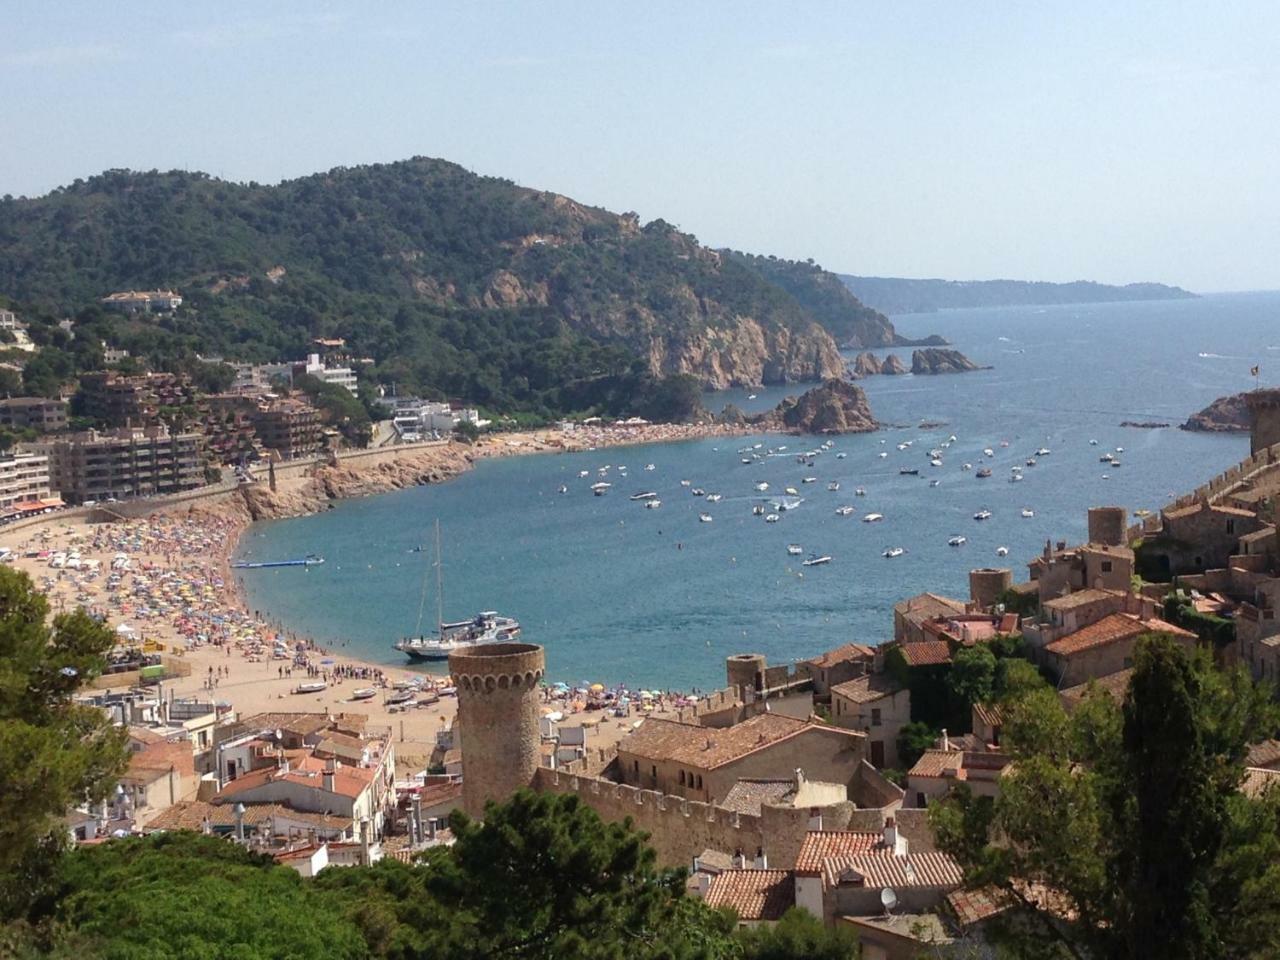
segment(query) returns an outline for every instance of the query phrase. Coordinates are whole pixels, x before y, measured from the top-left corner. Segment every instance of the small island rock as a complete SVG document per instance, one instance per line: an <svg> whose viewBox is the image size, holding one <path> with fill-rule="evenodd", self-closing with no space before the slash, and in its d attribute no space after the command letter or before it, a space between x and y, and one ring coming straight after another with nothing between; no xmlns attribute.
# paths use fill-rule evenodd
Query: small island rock
<svg viewBox="0 0 1280 960"><path fill-rule="evenodd" d="M1249 432L1251 421L1244 393L1218 398L1200 411L1192 415L1179 428L1190 431L1211 432Z"/></svg>

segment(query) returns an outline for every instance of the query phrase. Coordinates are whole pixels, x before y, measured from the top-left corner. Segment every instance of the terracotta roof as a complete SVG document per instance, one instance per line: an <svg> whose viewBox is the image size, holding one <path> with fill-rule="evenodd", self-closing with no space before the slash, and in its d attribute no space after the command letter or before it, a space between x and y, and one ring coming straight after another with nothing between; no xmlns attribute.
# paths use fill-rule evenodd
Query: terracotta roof
<svg viewBox="0 0 1280 960"><path fill-rule="evenodd" d="M914 621L921 621L965 612L966 607L965 602L926 592L920 595L901 601L894 606L894 612Z"/></svg>
<svg viewBox="0 0 1280 960"><path fill-rule="evenodd" d="M291 761L288 772L282 772L273 766L250 772L224 785L219 795L218 802L225 802L226 798L279 781L287 781L319 791L324 789L325 762L314 758L305 758L297 762ZM339 764L334 774L333 794L355 799L367 788L374 778L375 772L370 768L355 767Z"/></svg>
<svg viewBox="0 0 1280 960"><path fill-rule="evenodd" d="M769 713L758 715L728 728L710 728L650 717L618 745L619 752L634 754L647 760L672 761L700 769L711 769L731 762L762 747L808 732L824 735L840 734L855 737L860 734L818 724L813 724L776 714Z"/></svg>
<svg viewBox="0 0 1280 960"><path fill-rule="evenodd" d="M957 887L963 880L963 870L948 854L940 852L921 853L902 856L892 855L886 852L849 856L838 856L827 859L823 865L824 885L831 886L850 883L869 887L892 887L897 889L917 887Z"/></svg>
<svg viewBox="0 0 1280 960"><path fill-rule="evenodd" d="M825 861L835 856L857 856L873 852L877 849L886 851L881 834L877 833L842 831L810 831L806 833L796 860L795 873L818 876Z"/></svg>
<svg viewBox="0 0 1280 960"><path fill-rule="evenodd" d="M874 658L874 648L853 642L828 651L802 662L818 667L829 667L844 662L865 660Z"/></svg>
<svg viewBox="0 0 1280 960"><path fill-rule="evenodd" d="M945 664L951 661L950 645L944 641L937 640L901 644L899 648L902 652L908 666L921 666Z"/></svg>
<svg viewBox="0 0 1280 960"><path fill-rule="evenodd" d="M795 783L790 780L738 780L717 806L740 813L758 815L764 802L779 803L795 790Z"/></svg>
<svg viewBox="0 0 1280 960"><path fill-rule="evenodd" d="M1122 700L1127 692L1133 669L1124 669L1063 690L1060 695L1070 704L1078 703L1088 691L1090 684L1094 684L1099 691L1107 693L1118 701Z"/></svg>
<svg viewBox="0 0 1280 960"><path fill-rule="evenodd" d="M1066 612L1097 602L1119 598L1123 594L1113 591L1090 588L1071 593L1065 596L1046 601L1043 605L1046 609Z"/></svg>
<svg viewBox="0 0 1280 960"><path fill-rule="evenodd" d="M988 726L997 727L1003 724L1003 710L999 705L976 703L973 706L973 712L975 716Z"/></svg>
<svg viewBox="0 0 1280 960"><path fill-rule="evenodd" d="M1012 907L1016 902L1012 894L995 886L989 885L970 890L957 890L947 895L947 901L954 912L961 927L966 927L990 918Z"/></svg>
<svg viewBox="0 0 1280 960"><path fill-rule="evenodd" d="M787 870L728 870L713 876L705 900L706 904L713 908L728 907L734 909L739 919L746 921L777 921L789 907L795 906L794 875Z"/></svg>
<svg viewBox="0 0 1280 960"><path fill-rule="evenodd" d="M1019 630L1019 619L1018 614L1010 612L1003 614L997 629L1000 634L1010 634Z"/></svg>
<svg viewBox="0 0 1280 960"><path fill-rule="evenodd" d="M1280 762L1280 740L1271 739L1250 745L1246 762L1249 767L1271 767Z"/></svg>
<svg viewBox="0 0 1280 960"><path fill-rule="evenodd" d="M234 805L208 803L201 801L180 801L163 810L147 824L145 831L166 830L182 830L201 831L206 820L214 827L234 827L236 823ZM294 810L284 805L269 803L255 804L245 804L244 822L246 826L255 827L264 826L276 816L285 817L295 822L306 823L319 827L345 831L352 826L351 818L340 817Z"/></svg>
<svg viewBox="0 0 1280 960"><path fill-rule="evenodd" d="M931 777L941 777L949 773L954 774L959 768L963 759L963 752L956 750L949 750L927 749L908 772L908 776Z"/></svg>
<svg viewBox="0 0 1280 960"><path fill-rule="evenodd" d="M1185 507L1162 511L1164 519L1181 519L1193 516L1208 506L1211 511L1239 517L1256 518L1256 513L1252 511L1238 508L1228 507L1216 504L1208 505L1203 500Z"/></svg>
<svg viewBox="0 0 1280 960"><path fill-rule="evenodd" d="M416 794L423 806L433 805L461 798L462 786L461 781L452 781L447 783L430 784L419 789Z"/></svg>
<svg viewBox="0 0 1280 960"><path fill-rule="evenodd" d="M1263 768L1249 767L1245 770L1241 786L1241 790L1248 796L1257 798L1280 783L1280 771Z"/></svg>
<svg viewBox="0 0 1280 960"><path fill-rule="evenodd" d="M1156 618L1144 620L1132 614L1115 613L1046 645L1045 650L1054 655L1067 657L1113 643L1135 638L1145 633L1162 633L1184 638L1195 639L1197 635Z"/></svg>
<svg viewBox="0 0 1280 960"><path fill-rule="evenodd" d="M892 695L903 689L882 674L872 674L850 680L832 687L832 694L841 696L858 703L869 703Z"/></svg>

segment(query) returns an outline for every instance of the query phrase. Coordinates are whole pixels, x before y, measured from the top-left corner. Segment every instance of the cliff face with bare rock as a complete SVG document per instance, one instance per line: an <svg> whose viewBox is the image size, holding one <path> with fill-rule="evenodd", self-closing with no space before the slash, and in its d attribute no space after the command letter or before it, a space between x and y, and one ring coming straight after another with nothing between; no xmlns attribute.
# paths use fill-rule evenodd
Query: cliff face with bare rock
<svg viewBox="0 0 1280 960"><path fill-rule="evenodd" d="M881 365L880 373L886 375L902 375L908 372L900 359L894 354L887 355Z"/></svg>
<svg viewBox="0 0 1280 960"><path fill-rule="evenodd" d="M1202 432L1249 432L1251 423L1249 412L1244 394L1237 394L1217 399L1200 411L1194 414L1184 423L1180 425L1180 429Z"/></svg>
<svg viewBox="0 0 1280 960"><path fill-rule="evenodd" d="M872 415L865 393L861 388L845 380L830 379L806 392L798 398L787 398L772 411L756 418L752 422L765 429L780 430L798 434L837 434L875 431L880 426Z"/></svg>

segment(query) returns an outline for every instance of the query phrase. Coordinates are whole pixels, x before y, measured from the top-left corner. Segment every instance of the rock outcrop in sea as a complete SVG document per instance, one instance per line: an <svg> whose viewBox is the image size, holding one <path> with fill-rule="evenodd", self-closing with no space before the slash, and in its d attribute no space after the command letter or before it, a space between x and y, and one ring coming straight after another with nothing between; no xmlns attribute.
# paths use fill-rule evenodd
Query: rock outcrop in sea
<svg viewBox="0 0 1280 960"><path fill-rule="evenodd" d="M1203 432L1249 432L1251 420L1244 393L1219 398L1200 411L1192 415L1179 428L1184 430Z"/></svg>
<svg viewBox="0 0 1280 960"><path fill-rule="evenodd" d="M865 393L861 388L846 380L830 379L797 398L787 397L774 410L752 419L752 423L764 429L781 430L798 434L837 434L875 431L880 426L872 415Z"/></svg>
<svg viewBox="0 0 1280 960"><path fill-rule="evenodd" d="M858 355L850 366L850 373L857 378L881 374L881 362L872 352L863 352Z"/></svg>
<svg viewBox="0 0 1280 960"><path fill-rule="evenodd" d="M968 372L987 368L982 367L970 360L957 350L930 348L913 351L911 372L918 375Z"/></svg>
<svg viewBox="0 0 1280 960"><path fill-rule="evenodd" d="M880 373L884 375L905 375L908 371L896 354L889 354L885 358L880 367Z"/></svg>

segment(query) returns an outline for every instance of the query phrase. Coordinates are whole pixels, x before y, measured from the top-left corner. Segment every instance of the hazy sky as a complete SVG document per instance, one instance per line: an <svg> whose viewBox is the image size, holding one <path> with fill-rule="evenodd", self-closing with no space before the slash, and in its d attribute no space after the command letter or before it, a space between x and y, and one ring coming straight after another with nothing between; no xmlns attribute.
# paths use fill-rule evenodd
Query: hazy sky
<svg viewBox="0 0 1280 960"><path fill-rule="evenodd" d="M0 18L0 193L32 195L109 167L201 169L227 178L268 182L342 165L430 155L647 219L663 217L712 244L815 260L840 272L957 278L1160 280L1199 290L1280 288L1280 3L987 2L899 3L634 3L480 3L165 2L6 0Z"/></svg>

